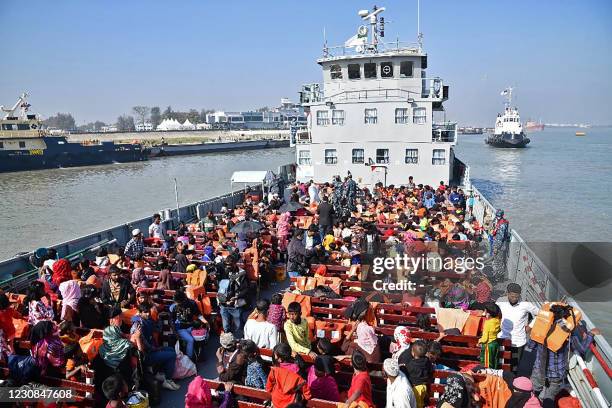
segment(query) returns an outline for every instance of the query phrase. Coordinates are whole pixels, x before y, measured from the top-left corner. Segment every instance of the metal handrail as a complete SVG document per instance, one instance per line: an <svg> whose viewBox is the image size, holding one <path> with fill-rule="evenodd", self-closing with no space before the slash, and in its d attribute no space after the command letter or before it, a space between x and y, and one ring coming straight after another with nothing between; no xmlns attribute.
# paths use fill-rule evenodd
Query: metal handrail
<svg viewBox="0 0 612 408"><path fill-rule="evenodd" d="M365 44L363 53L358 52L355 47L348 47L344 45L330 46L332 47L325 46L323 50L323 58L332 58L342 56L348 56L369 55L388 52L408 52L419 53L422 51L420 48L418 43L396 41L394 42L379 42L375 48L372 48L370 44Z"/></svg>

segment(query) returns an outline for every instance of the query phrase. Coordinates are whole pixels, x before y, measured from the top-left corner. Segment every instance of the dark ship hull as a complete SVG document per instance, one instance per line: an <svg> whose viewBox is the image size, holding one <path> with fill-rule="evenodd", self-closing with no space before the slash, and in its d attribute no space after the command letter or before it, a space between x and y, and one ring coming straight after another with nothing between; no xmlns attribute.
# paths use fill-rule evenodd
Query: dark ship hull
<svg viewBox="0 0 612 408"><path fill-rule="evenodd" d="M47 147L43 149L17 150L0 150L0 172L9 172L67 167L73 167L142 161L147 160L148 150L137 144L115 144L111 142L105 142L93 145L85 145L78 143L68 143L65 137L41 137Z"/></svg>
<svg viewBox="0 0 612 408"><path fill-rule="evenodd" d="M507 133L503 133L500 135L490 134L485 140L485 142L493 147L506 148L521 148L526 147L526 145L530 143L530 139L523 134L525 133L515 134Z"/></svg>
<svg viewBox="0 0 612 408"><path fill-rule="evenodd" d="M169 144L153 147L150 154L151 157L159 157L181 155L212 153L252 150L271 148L289 147L289 140L254 140L252 141L224 142L214 143L186 144Z"/></svg>

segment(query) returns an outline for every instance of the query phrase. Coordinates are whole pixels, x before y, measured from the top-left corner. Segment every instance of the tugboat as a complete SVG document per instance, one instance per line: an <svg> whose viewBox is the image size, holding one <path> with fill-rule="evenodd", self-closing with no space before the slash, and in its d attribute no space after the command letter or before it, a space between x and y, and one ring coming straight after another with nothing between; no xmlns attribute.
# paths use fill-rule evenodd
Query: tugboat
<svg viewBox="0 0 612 408"><path fill-rule="evenodd" d="M514 148L525 147L531 140L524 134L519 113L516 107L511 107L512 93L513 89L509 86L500 94L506 97L504 113L497 116L494 133L489 135L485 140L486 143L494 147L507 148Z"/></svg>
<svg viewBox="0 0 612 408"><path fill-rule="evenodd" d="M116 144L112 142L70 143L66 137L50 135L47 130L43 129L42 122L37 115L28 113L30 105L27 101L28 93L23 93L13 107L7 108L0 106L0 111L5 115L0 118L0 173L18 171L109 164L117 162L131 162L147 160L148 152L141 144Z"/></svg>

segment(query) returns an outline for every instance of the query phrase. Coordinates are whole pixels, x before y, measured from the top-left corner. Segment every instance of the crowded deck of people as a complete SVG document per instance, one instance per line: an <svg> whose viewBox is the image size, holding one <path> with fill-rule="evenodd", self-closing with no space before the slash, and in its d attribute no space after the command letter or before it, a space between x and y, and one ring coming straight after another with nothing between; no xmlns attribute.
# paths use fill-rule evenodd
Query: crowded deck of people
<svg viewBox="0 0 612 408"><path fill-rule="evenodd" d="M7 386L59 386L74 390L76 402L69 405L120 407L146 403L156 406L188 380L185 407L401 407L516 407L559 406L577 400L570 394L566 380L570 352L585 354L593 342L593 333L587 331L578 311L560 302L538 306L521 300L522 287L507 280L505 270L510 227L501 210L483 226L472 217L473 198L456 186L416 184L410 176L405 186L378 186L360 189L350 176L324 184L296 183L284 195L249 192L241 206L208 213L197 221L181 223L176 230L167 230L159 214L154 215L148 231L134 230L127 245L100 249L94 258L72 264L51 251L25 294L0 293L0 361ZM215 363L217 377L205 379L198 375L198 366ZM218 340L220 345L214 354L205 351Z"/></svg>

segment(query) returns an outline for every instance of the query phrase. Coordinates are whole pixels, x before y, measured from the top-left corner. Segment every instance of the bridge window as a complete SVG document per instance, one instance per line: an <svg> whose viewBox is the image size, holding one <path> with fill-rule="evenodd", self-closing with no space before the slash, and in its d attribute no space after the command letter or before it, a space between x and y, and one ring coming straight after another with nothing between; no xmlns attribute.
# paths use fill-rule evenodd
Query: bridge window
<svg viewBox="0 0 612 408"><path fill-rule="evenodd" d="M311 165L311 154L310 150L300 150L298 154L298 164L301 165Z"/></svg>
<svg viewBox="0 0 612 408"><path fill-rule="evenodd" d="M16 124L12 124L8 123L10 124L2 124L2 130L17 130L17 126Z"/></svg>
<svg viewBox="0 0 612 408"><path fill-rule="evenodd" d="M395 111L395 123L398 124L405 124L409 123L408 108L396 108Z"/></svg>
<svg viewBox="0 0 612 408"><path fill-rule="evenodd" d="M17 124L17 129L20 130L30 130L30 125L28 124Z"/></svg>
<svg viewBox="0 0 612 408"><path fill-rule="evenodd" d="M381 70L381 77L384 78L392 78L393 76L393 66L392 62L383 62L380 64Z"/></svg>
<svg viewBox="0 0 612 408"><path fill-rule="evenodd" d="M432 161L432 165L445 165L446 163L446 159L445 150L443 149L435 149L433 150Z"/></svg>
<svg viewBox="0 0 612 408"><path fill-rule="evenodd" d="M370 109L365 109L364 114L364 123L367 124L376 124L377 122L377 110L376 108L372 108Z"/></svg>
<svg viewBox="0 0 612 408"><path fill-rule="evenodd" d="M337 164L337 159L338 161L337 154L337 150L335 149L325 149L325 164L332 165Z"/></svg>
<svg viewBox="0 0 612 408"><path fill-rule="evenodd" d="M326 110L320 110L322 111L317 111L316 115L317 119L317 125L320 126L325 126L329 125L329 112Z"/></svg>
<svg viewBox="0 0 612 408"><path fill-rule="evenodd" d="M364 149L352 149L352 163L355 164L363 164L364 162Z"/></svg>
<svg viewBox="0 0 612 408"><path fill-rule="evenodd" d="M335 65L331 65L330 69L331 79L342 79L342 73L341 66L336 64Z"/></svg>
<svg viewBox="0 0 612 408"><path fill-rule="evenodd" d="M345 110L333 110L332 113L332 125L344 125L345 114Z"/></svg>
<svg viewBox="0 0 612 408"><path fill-rule="evenodd" d="M24 141L20 141L19 144L19 148L25 148L26 146L25 142Z"/></svg>
<svg viewBox="0 0 612 408"><path fill-rule="evenodd" d="M348 78L351 79L360 79L361 77L360 68L360 64L348 64Z"/></svg>
<svg viewBox="0 0 612 408"><path fill-rule="evenodd" d="M374 63L365 63L364 66L364 77L367 79L375 78L377 77L376 70L376 64Z"/></svg>
<svg viewBox="0 0 612 408"><path fill-rule="evenodd" d="M411 61L402 61L400 64L400 77L403 78L412 77L413 75L413 62Z"/></svg>
<svg viewBox="0 0 612 408"><path fill-rule="evenodd" d="M418 149L406 149L405 162L407 164L418 164Z"/></svg>
<svg viewBox="0 0 612 408"><path fill-rule="evenodd" d="M388 164L389 162L389 150L387 149L376 149L376 163L379 164Z"/></svg>
<svg viewBox="0 0 612 408"><path fill-rule="evenodd" d="M426 122L426 108L424 107L418 107L413 109L413 123L416 124L425 124Z"/></svg>

